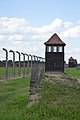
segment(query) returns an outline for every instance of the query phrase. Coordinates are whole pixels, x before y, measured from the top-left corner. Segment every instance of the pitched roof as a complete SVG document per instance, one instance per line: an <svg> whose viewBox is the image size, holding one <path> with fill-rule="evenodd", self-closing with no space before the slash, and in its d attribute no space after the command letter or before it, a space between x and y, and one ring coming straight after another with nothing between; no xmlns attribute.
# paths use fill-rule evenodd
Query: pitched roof
<svg viewBox="0 0 80 120"><path fill-rule="evenodd" d="M48 41L43 44L47 45L64 45L65 46L66 45L59 37L56 33L55 34L51 36L51 37Z"/></svg>
<svg viewBox="0 0 80 120"><path fill-rule="evenodd" d="M73 57L70 57L69 60L72 61L74 60Z"/></svg>
<svg viewBox="0 0 80 120"><path fill-rule="evenodd" d="M69 61L75 61L77 60L72 57L71 58L70 56Z"/></svg>

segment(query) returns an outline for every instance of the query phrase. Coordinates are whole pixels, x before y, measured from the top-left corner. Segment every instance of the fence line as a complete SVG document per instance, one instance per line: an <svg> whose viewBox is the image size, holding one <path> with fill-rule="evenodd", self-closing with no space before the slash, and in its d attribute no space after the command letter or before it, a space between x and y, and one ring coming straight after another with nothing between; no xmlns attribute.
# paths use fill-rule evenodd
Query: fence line
<svg viewBox="0 0 80 120"><path fill-rule="evenodd" d="M31 74L32 67L34 66L34 63L39 66L39 68L40 70L42 65L45 61L45 59L41 57L25 53L21 52L21 53L18 51L10 50L9 52L7 49L3 48L2 51L0 51L1 52L4 51L5 56L5 60L0 60L0 70L1 68L0 73L0 80L6 79L6 80L16 77L26 77L26 76ZM11 56L9 60L9 55L12 55L12 59ZM17 58L18 60L15 59L15 57L17 54ZM22 56L23 60L21 62L21 58Z"/></svg>
<svg viewBox="0 0 80 120"><path fill-rule="evenodd" d="M39 57L34 55L33 58L34 56L34 62L32 66L31 73L30 87L30 96L36 94L36 90L37 86L39 83L39 79L41 72L44 68L44 65L43 58ZM36 59L37 57L37 61ZM31 98L30 99L31 101Z"/></svg>

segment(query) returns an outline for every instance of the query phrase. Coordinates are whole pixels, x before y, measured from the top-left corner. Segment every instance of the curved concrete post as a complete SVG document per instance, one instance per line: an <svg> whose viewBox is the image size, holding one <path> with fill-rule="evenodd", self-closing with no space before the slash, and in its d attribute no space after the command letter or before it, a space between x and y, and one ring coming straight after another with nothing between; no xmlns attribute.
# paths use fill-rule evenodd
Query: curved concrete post
<svg viewBox="0 0 80 120"><path fill-rule="evenodd" d="M6 53L6 70L5 75L7 81L8 78L8 52L4 47L3 49Z"/></svg>
<svg viewBox="0 0 80 120"><path fill-rule="evenodd" d="M27 73L29 73L29 55L28 54L24 54L28 57L28 61L27 68L28 68Z"/></svg>
<svg viewBox="0 0 80 120"><path fill-rule="evenodd" d="M19 60L18 71L18 76L20 77L21 72L20 69L20 52L16 51L16 54L17 52L19 56Z"/></svg>
<svg viewBox="0 0 80 120"><path fill-rule="evenodd" d="M23 77L25 77L25 53L21 53L23 56Z"/></svg>
<svg viewBox="0 0 80 120"><path fill-rule="evenodd" d="M15 52L12 50L8 51L13 53L13 63L12 74L13 78L15 75Z"/></svg>

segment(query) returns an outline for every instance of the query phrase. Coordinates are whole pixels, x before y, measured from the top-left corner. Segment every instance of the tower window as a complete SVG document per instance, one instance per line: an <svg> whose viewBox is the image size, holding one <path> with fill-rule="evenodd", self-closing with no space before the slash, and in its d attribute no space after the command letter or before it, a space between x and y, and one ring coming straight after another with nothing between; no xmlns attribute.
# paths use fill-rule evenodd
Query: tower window
<svg viewBox="0 0 80 120"><path fill-rule="evenodd" d="M57 52L57 46L54 46L54 52Z"/></svg>
<svg viewBox="0 0 80 120"><path fill-rule="evenodd" d="M51 46L47 46L47 52L51 52Z"/></svg>
<svg viewBox="0 0 80 120"><path fill-rule="evenodd" d="M58 52L62 52L62 46L59 46L58 48Z"/></svg>

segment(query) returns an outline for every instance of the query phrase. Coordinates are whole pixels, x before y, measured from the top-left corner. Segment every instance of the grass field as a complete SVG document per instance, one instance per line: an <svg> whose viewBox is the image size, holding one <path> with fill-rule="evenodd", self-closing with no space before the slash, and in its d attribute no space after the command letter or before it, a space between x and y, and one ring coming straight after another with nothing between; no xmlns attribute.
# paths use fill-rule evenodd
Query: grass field
<svg viewBox="0 0 80 120"><path fill-rule="evenodd" d="M65 67L64 72L75 78L80 78L80 69L72 68L66 68Z"/></svg>
<svg viewBox="0 0 80 120"><path fill-rule="evenodd" d="M6 72L6 68L4 67L0 67L0 77L5 77ZM10 77L14 76L12 74L12 70L13 68L12 67L8 67L8 76ZM18 75L18 67L15 67L15 76ZM23 74L24 68L22 67L20 67L20 71L23 76ZM25 74L29 73L28 72L28 68L26 66L25 68ZM29 68L29 72L31 69L32 68Z"/></svg>
<svg viewBox="0 0 80 120"><path fill-rule="evenodd" d="M41 96L38 103L33 104L33 106L28 106L29 88L30 78L25 78L13 80L5 81L1 81L0 84L0 120L80 120L80 84L75 85L71 86L70 86L67 84L63 84L59 82L55 82L55 84L51 83L46 80L44 80L45 76L43 74L40 84L40 88L38 91L39 96Z"/></svg>
<svg viewBox="0 0 80 120"><path fill-rule="evenodd" d="M6 81L1 81L0 84L0 120L17 120L22 113L25 109L27 105L29 93L29 86L30 78L23 78L21 79L12 80ZM20 119L22 119L21 117Z"/></svg>

